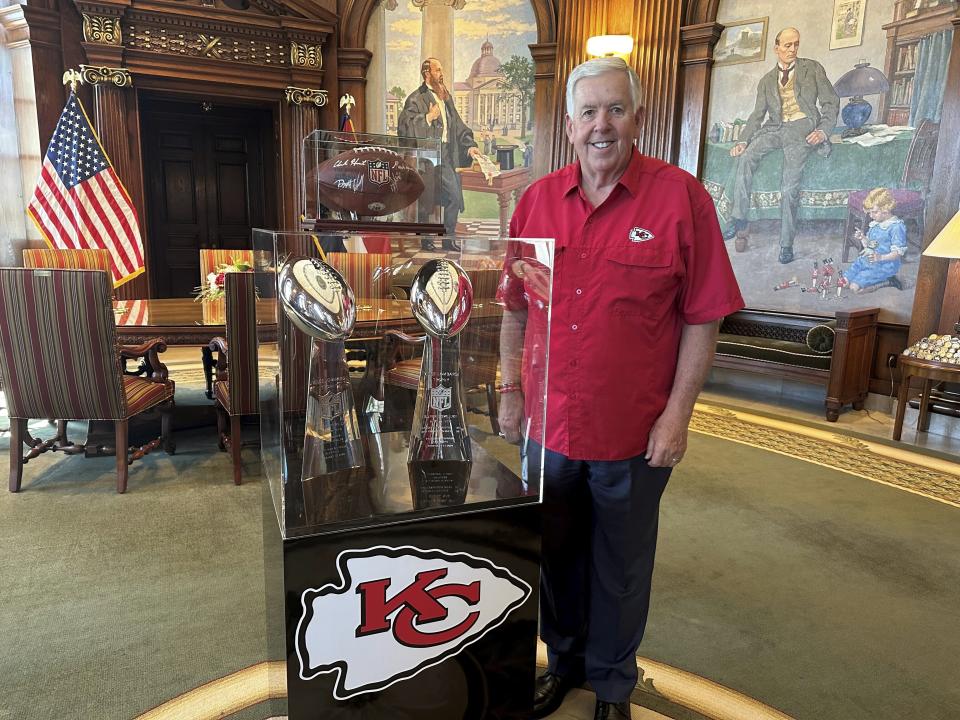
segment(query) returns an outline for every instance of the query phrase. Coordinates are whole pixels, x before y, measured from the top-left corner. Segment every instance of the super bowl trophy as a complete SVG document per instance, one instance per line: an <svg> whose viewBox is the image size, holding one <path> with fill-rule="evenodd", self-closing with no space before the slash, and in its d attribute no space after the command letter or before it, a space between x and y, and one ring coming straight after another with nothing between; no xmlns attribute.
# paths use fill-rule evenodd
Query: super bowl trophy
<svg viewBox="0 0 960 720"><path fill-rule="evenodd" d="M467 432L460 367L460 340L457 336L466 325L472 308L473 290L469 277L457 263L446 259L436 259L428 262L416 273L410 292L410 301L414 317L427 333L422 362L408 458L408 472L415 509L461 504L465 501L472 465L471 443Z"/></svg>
<svg viewBox="0 0 960 720"><path fill-rule="evenodd" d="M329 504L321 499L337 492L357 469L366 465L345 355L345 340L352 333L356 317L356 309L353 291L337 271L317 258L291 257L280 267L278 283L280 300L287 316L296 327L314 338L310 355L302 476L308 517L311 504L315 509ZM310 502L309 495L314 495L315 502Z"/></svg>

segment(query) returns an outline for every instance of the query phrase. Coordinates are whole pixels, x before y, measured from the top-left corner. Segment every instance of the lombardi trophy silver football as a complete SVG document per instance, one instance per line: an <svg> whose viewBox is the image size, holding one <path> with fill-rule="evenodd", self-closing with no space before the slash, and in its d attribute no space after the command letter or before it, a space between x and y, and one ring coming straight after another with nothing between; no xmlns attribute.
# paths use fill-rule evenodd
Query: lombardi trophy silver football
<svg viewBox="0 0 960 720"><path fill-rule="evenodd" d="M460 367L460 332L467 326L473 302L473 289L468 275L455 261L444 259L428 261L417 273L411 286L410 301L413 315L427 334L421 366L421 371L408 456L408 472L415 509L460 504L465 501L472 465L472 451L466 423Z"/></svg>
<svg viewBox="0 0 960 720"><path fill-rule="evenodd" d="M353 331L356 315L354 293L342 276L333 268L319 259L299 256L289 258L278 270L278 291L284 313L296 327L314 338L311 349L302 473L305 495L330 496L329 492L315 484L346 481L355 470L365 465L363 449L345 355L345 341ZM313 513L307 508L308 517Z"/></svg>

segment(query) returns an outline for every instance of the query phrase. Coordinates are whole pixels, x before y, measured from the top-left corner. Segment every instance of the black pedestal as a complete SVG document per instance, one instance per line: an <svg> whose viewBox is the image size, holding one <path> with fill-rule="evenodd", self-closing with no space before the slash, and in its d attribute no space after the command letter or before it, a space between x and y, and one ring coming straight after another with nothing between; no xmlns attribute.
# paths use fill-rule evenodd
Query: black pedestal
<svg viewBox="0 0 960 720"><path fill-rule="evenodd" d="M474 442L474 464L466 503L414 511L415 491L407 478L405 433L386 433L370 444L374 454L382 453L381 471L360 472L335 491L318 487L304 494L306 503L321 502L324 508L303 508L314 523L284 540L284 582L286 610L288 709L290 720L329 720L333 718L452 720L489 718L522 720L531 714L536 652L540 527L538 493L529 494L515 474Z"/></svg>

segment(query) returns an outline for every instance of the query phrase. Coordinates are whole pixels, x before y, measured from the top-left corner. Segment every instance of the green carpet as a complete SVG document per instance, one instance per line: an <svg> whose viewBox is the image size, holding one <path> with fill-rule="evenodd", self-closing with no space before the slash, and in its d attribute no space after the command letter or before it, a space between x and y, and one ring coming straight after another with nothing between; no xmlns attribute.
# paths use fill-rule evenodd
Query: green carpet
<svg viewBox="0 0 960 720"><path fill-rule="evenodd" d="M127 720L190 689L266 659L262 482L233 486L229 455L217 452L214 427L177 433L178 452L173 458L158 451L131 465L128 493L115 494L114 458L85 459L48 453L26 464L21 493L0 492L0 686L0 718L33 719L86 718ZM264 705L235 714L235 718L264 718L271 714ZM45 436L53 431L42 421L31 430ZM82 440L80 425L71 423L73 437ZM0 447L6 460L9 438L2 437ZM255 464L252 452L245 459Z"/></svg>
<svg viewBox="0 0 960 720"><path fill-rule="evenodd" d="M730 686L801 720L898 720L905 717L941 720L957 718L960 700L955 653L960 644L958 588L960 584L960 509L867 480L744 445L693 433L686 458L674 474L664 498L650 621L640 654Z"/></svg>
<svg viewBox="0 0 960 720"><path fill-rule="evenodd" d="M688 454L675 473L665 495L650 623L640 654L719 682L803 720L889 720L911 717L935 720L955 718L960 701L954 654L960 643L957 591L960 586L960 508L744 444L692 432ZM278 655L277 616L273 614L269 651L265 594L264 549L263 483L256 477L238 488L231 484L229 456L215 451L215 432L209 427L178 432L176 457L157 452L131 466L128 494L116 495L113 460L44 455L25 466L22 493L0 492L0 718L127 720L192 689ZM263 702L230 717L260 720L279 711ZM256 471L256 454L245 452L248 470ZM267 568L275 586L278 568ZM8 438L2 436L0 448L6 455ZM40 421L40 434L53 432Z"/></svg>

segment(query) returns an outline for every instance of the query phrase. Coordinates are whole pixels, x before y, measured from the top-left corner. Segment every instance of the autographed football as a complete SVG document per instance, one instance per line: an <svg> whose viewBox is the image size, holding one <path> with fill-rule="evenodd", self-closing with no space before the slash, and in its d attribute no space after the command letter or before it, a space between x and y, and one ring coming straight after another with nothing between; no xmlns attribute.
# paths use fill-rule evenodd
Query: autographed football
<svg viewBox="0 0 960 720"><path fill-rule="evenodd" d="M419 198L424 189L424 184L418 172L406 164L402 155L383 147L358 147L339 154L323 162L317 169L317 185L320 199L329 209L353 212L361 216L378 216L390 214L408 206Z"/></svg>

